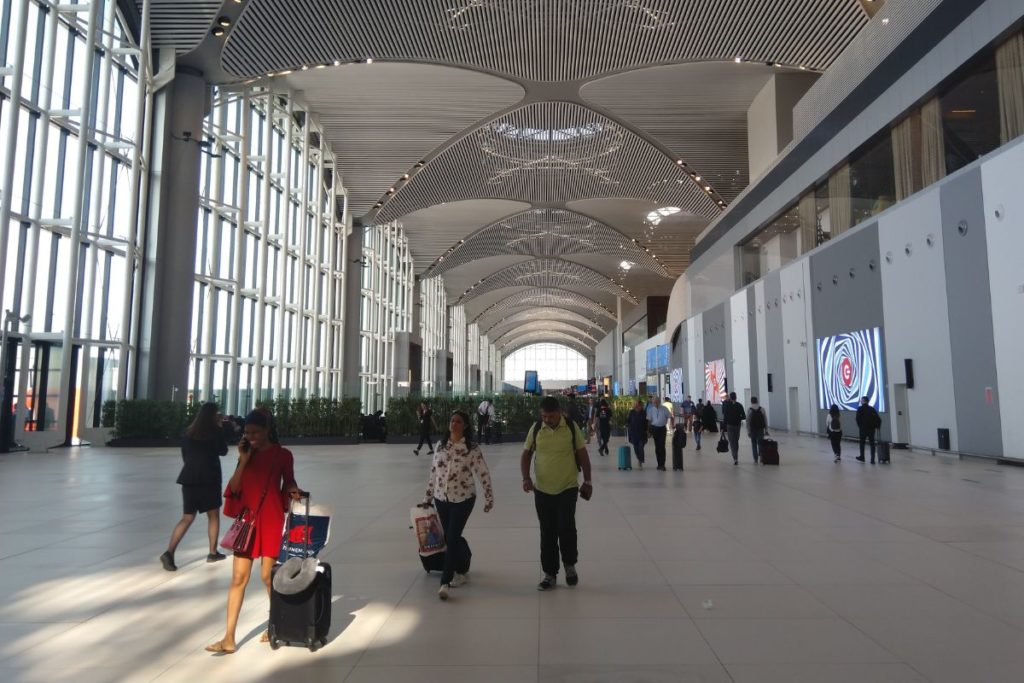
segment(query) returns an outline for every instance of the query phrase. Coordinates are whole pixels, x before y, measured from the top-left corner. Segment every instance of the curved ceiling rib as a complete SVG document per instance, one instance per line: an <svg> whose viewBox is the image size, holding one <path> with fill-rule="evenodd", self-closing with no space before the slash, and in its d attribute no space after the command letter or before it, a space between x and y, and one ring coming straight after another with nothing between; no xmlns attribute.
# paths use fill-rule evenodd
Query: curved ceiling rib
<svg viewBox="0 0 1024 683"><path fill-rule="evenodd" d="M540 287L515 293L498 301L474 316L467 315L467 322L485 323L493 316L506 315L514 311L542 308L563 308L608 321L614 326L617 317L611 310L599 303L579 293L561 289Z"/></svg>
<svg viewBox="0 0 1024 683"><path fill-rule="evenodd" d="M581 105L564 102L541 102L530 104L496 118L446 148L426 165L412 180L385 198L383 206L373 215L378 222L387 222L435 204L477 198L528 200L535 205L549 205L590 198L613 197L650 199L662 206L675 206L687 213L711 219L721 211L717 203L693 177L654 146L612 120Z"/></svg>
<svg viewBox="0 0 1024 683"><path fill-rule="evenodd" d="M591 332L591 336L606 334L611 325L607 324L603 325L591 318L567 309L551 307L547 308L532 308L507 315L496 321L480 326L481 334L489 336L500 336L510 327L525 322L536 320L556 320L575 325L584 330Z"/></svg>
<svg viewBox="0 0 1024 683"><path fill-rule="evenodd" d="M610 254L662 275L668 275L666 268L633 238L629 238L611 227L577 213L562 209L532 209L503 219L487 226L454 245L427 269L425 277L436 276L479 259L501 254L547 257L589 253Z"/></svg>
<svg viewBox="0 0 1024 683"><path fill-rule="evenodd" d="M640 303L627 289L600 273L573 262L556 259L536 259L507 267L483 279L464 292L457 302L461 304L485 293L503 288L528 286L546 288L555 288L600 290L625 299L634 304Z"/></svg>
<svg viewBox="0 0 1024 683"><path fill-rule="evenodd" d="M536 332L560 332L574 336L591 345L596 345L600 340L570 324L554 321L539 320L524 323L513 329L506 330L503 335L487 338L498 347L503 347L515 339Z"/></svg>
<svg viewBox="0 0 1024 683"><path fill-rule="evenodd" d="M578 338L559 332L548 332L540 331L521 336L510 342L505 346L496 348L503 356L507 356L522 348L535 344L546 343L560 344L569 347L587 357L592 357L594 353L594 348Z"/></svg>
<svg viewBox="0 0 1024 683"><path fill-rule="evenodd" d="M351 64L340 68L314 69L292 73L285 78L289 86L301 92L306 102L315 112L335 155L349 194L350 214L363 216L389 188L405 182L403 175L415 176L423 169L416 164L478 121L513 105L522 99L525 90L518 84L481 73L449 67L419 64Z"/></svg>
<svg viewBox="0 0 1024 683"><path fill-rule="evenodd" d="M757 0L704 0L700 2L669 2L659 0L419 0L410 3L387 0L250 0L226 43L221 59L226 70L241 79L283 70L341 61L381 60L443 63L468 67L528 81L557 82L577 81L649 65L727 59L742 56L751 61L778 63L820 70L829 65L869 18L858 0L803 0L798 4Z"/></svg>

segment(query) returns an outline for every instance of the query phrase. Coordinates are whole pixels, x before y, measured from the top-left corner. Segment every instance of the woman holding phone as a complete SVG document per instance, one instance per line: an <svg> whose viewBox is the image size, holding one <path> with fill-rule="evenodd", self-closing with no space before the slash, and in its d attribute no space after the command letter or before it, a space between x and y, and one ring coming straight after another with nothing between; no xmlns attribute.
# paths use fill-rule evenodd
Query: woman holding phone
<svg viewBox="0 0 1024 683"><path fill-rule="evenodd" d="M261 577L269 595L271 587L271 570L279 554L285 513L290 499L297 499L302 496L294 478L292 452L271 441L272 419L264 409L250 412L245 421L244 435L238 447L238 464L225 489L225 513L237 515L244 506L255 514L255 531L252 546L247 552L234 552L232 578L228 593L226 633L222 639L206 647L207 651L220 654L231 654L237 649L236 636L237 623L254 561L259 560ZM267 642L268 634L264 633L260 642Z"/></svg>

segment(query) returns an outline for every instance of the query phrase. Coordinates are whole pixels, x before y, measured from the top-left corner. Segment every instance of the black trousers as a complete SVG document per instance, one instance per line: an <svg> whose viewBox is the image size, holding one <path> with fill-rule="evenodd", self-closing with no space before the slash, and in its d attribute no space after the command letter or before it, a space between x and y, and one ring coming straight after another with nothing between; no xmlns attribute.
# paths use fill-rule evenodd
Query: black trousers
<svg viewBox="0 0 1024 683"><path fill-rule="evenodd" d="M829 432L829 438L833 452L835 456L840 456L841 452L841 448L842 432Z"/></svg>
<svg viewBox="0 0 1024 683"><path fill-rule="evenodd" d="M547 494L535 490L535 505L540 527L541 563L545 575L556 576L559 570L559 555L563 564L570 566L576 565L578 558L577 533L575 522L575 514L578 492L576 487L555 495Z"/></svg>
<svg viewBox="0 0 1024 683"><path fill-rule="evenodd" d="M445 561L440 583L447 584L451 582L456 572L464 573L468 568L470 562L469 547L463 538L463 533L475 503L475 496L465 501L454 503L439 500L435 498L434 502L444 530L447 549L445 555Z"/></svg>
<svg viewBox="0 0 1024 683"><path fill-rule="evenodd" d="M433 445L429 428L421 428L420 437L419 443L416 448L417 451L421 449L425 441L430 451L433 451Z"/></svg>
<svg viewBox="0 0 1024 683"><path fill-rule="evenodd" d="M490 432L489 419L482 419L478 417L478 443L483 443L490 444Z"/></svg>
<svg viewBox="0 0 1024 683"><path fill-rule="evenodd" d="M598 430L599 434L599 450L602 450L606 453L608 453L608 444L610 439L611 429L611 424L609 423L599 422Z"/></svg>
<svg viewBox="0 0 1024 683"><path fill-rule="evenodd" d="M667 426L657 427L652 425L650 428L651 435L654 442L656 460L658 468L665 468L666 462L666 446Z"/></svg>
<svg viewBox="0 0 1024 683"><path fill-rule="evenodd" d="M870 441L870 458L871 462L874 462L876 457L876 448L875 431L871 430L870 432L860 431L860 458L864 460L865 450L865 442Z"/></svg>

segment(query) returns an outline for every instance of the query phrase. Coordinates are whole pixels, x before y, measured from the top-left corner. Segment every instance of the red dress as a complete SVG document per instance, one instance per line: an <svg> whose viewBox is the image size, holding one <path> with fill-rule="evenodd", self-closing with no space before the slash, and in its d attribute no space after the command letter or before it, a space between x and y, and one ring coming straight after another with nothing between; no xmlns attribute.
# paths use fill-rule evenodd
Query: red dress
<svg viewBox="0 0 1024 683"><path fill-rule="evenodd" d="M281 544L285 513L289 504L289 496L284 492L295 484L292 453L278 444L270 444L265 448L255 452L242 472L240 492L234 496L230 496L230 484L225 493L229 498L225 506L225 513L236 516L242 506L254 512L258 509L252 552L241 556L253 558L278 556ZM266 495L261 507L260 501L266 487Z"/></svg>

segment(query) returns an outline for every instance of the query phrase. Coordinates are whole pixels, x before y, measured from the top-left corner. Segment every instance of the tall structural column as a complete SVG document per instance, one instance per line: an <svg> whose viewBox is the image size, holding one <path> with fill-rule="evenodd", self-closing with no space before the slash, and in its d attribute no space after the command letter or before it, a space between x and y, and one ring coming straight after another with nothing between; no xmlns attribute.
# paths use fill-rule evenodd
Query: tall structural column
<svg viewBox="0 0 1024 683"><path fill-rule="evenodd" d="M362 297L361 287L364 269L370 267L362 261L363 226L356 224L349 235L342 238L347 240L346 256L344 316L343 337L342 341L345 351L343 359L342 394L346 397L361 397L360 375L363 370L361 345Z"/></svg>
<svg viewBox="0 0 1024 683"><path fill-rule="evenodd" d="M620 392L626 393L626 386L625 367L623 363L623 355L625 350L623 346L622 311L622 297L616 297L616 323L613 333L613 364L614 372L612 382L619 382Z"/></svg>
<svg viewBox="0 0 1024 683"><path fill-rule="evenodd" d="M199 205L200 145L204 118L209 105L209 87L200 72L178 66L174 79L154 96L152 164L151 168L149 226L143 263L142 322L140 327L138 372L136 376L136 396L154 399L185 399L188 383L196 246L196 234ZM174 54L161 53L161 67L173 64Z"/></svg>

